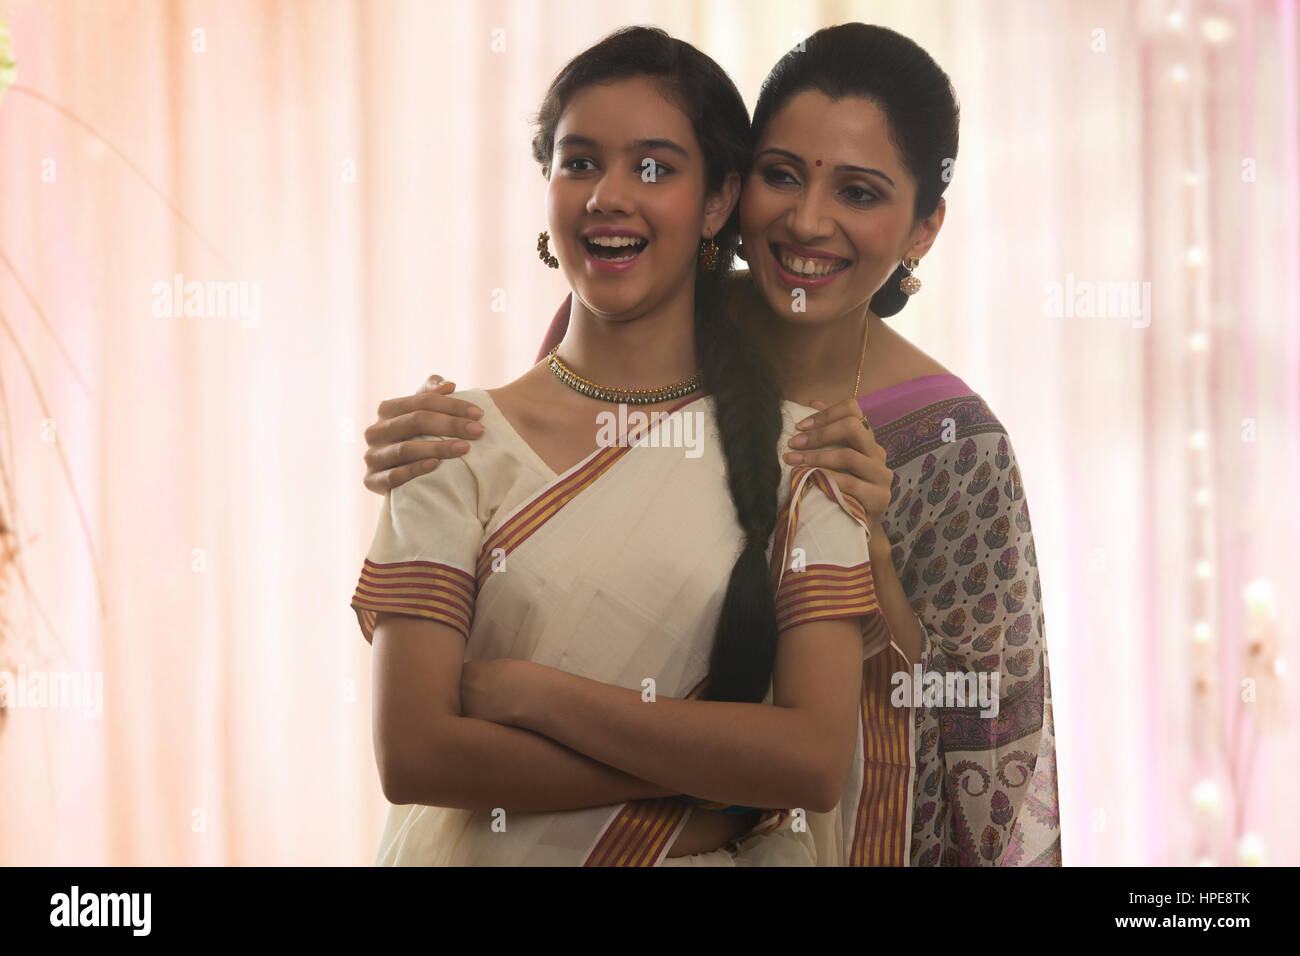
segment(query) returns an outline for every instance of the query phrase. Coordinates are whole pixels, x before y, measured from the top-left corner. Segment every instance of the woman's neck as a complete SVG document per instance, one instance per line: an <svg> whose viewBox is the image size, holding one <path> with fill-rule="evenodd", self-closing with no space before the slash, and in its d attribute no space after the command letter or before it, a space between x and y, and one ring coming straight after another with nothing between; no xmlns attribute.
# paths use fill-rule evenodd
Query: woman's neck
<svg viewBox="0 0 1300 956"><path fill-rule="evenodd" d="M758 324L760 341L780 376L784 396L789 400L804 404L815 399L832 404L852 395L861 361L864 327L870 339L884 323L866 308L819 323L794 322L775 313L755 289L755 294L764 307L757 312L763 317Z"/></svg>
<svg viewBox="0 0 1300 956"><path fill-rule="evenodd" d="M694 289L688 285L685 292L643 314L608 317L595 314L574 294L572 301L568 328L559 348L559 356L574 372L603 386L628 389L663 387L689 378L698 372L694 331Z"/></svg>

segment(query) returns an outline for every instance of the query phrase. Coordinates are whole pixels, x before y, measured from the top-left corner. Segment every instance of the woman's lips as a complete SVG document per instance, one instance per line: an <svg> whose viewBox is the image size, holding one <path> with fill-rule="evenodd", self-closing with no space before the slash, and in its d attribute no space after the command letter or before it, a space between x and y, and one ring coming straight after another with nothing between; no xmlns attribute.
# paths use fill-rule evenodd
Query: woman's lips
<svg viewBox="0 0 1300 956"><path fill-rule="evenodd" d="M802 253L801 247L792 247L779 243L770 243L769 247L778 275L785 284L792 288L815 289L823 287L848 270L850 260L825 254L811 255ZM811 264L816 271L811 274L795 270L806 269Z"/></svg>

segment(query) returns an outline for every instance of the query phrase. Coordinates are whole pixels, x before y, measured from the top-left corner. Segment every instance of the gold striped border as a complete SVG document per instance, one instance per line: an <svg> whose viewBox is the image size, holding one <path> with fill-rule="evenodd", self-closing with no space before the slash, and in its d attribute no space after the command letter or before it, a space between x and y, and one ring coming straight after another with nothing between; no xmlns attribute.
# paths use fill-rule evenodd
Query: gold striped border
<svg viewBox="0 0 1300 956"><path fill-rule="evenodd" d="M863 779L849 856L849 866L907 866L910 835L908 831L909 787L913 770L910 749L909 723L913 715L912 709L893 707L890 701L891 683L890 653L887 649L864 663L861 715L864 758Z"/></svg>
<svg viewBox="0 0 1300 956"><path fill-rule="evenodd" d="M474 614L476 588L474 580L467 572L440 563L423 561L376 563L366 558L364 562L359 581L351 601L368 644L373 641L373 631L379 613L401 614L429 619L448 625L468 639Z"/></svg>
<svg viewBox="0 0 1300 956"><path fill-rule="evenodd" d="M657 798L626 803L602 833L583 866L653 867L669 846L669 841L688 809L684 803L671 798Z"/></svg>
<svg viewBox="0 0 1300 956"><path fill-rule="evenodd" d="M806 566L802 571L791 571L785 575L776 598L779 631L810 622L849 617L862 617L879 609L869 562L850 567L823 564Z"/></svg>
<svg viewBox="0 0 1300 956"><path fill-rule="evenodd" d="M485 540L481 548L476 569L477 582L481 585L490 574L494 551L500 549L507 555L519 546L567 504L604 474L645 435L660 423L655 419L627 434L625 444L600 449L587 464L545 489L532 501L522 507ZM670 415L695 402L707 397L709 393L705 392L684 399L657 414Z"/></svg>

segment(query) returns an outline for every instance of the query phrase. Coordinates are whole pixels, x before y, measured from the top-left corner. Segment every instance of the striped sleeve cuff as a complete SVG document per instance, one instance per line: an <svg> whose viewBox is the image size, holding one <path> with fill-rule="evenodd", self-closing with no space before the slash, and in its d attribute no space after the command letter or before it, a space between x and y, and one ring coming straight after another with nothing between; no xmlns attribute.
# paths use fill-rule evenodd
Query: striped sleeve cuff
<svg viewBox="0 0 1300 956"><path fill-rule="evenodd" d="M784 575L776 599L778 629L782 631L809 622L850 617L862 617L879 610L869 561L850 567L823 564L806 566L803 570L791 570Z"/></svg>
<svg viewBox="0 0 1300 956"><path fill-rule="evenodd" d="M399 562L383 564L366 559L351 603L366 641L371 644L378 613L399 614L425 618L445 624L457 631L468 641L474 613L476 587L474 578L470 574L447 565L424 561Z"/></svg>

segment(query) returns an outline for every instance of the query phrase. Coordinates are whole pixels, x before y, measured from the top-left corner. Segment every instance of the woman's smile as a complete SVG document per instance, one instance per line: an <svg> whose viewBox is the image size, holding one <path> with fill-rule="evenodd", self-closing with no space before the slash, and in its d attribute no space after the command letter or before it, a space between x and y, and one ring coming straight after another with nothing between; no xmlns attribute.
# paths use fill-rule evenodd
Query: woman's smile
<svg viewBox="0 0 1300 956"><path fill-rule="evenodd" d="M852 264L850 260L825 251L783 242L771 242L768 247L775 263L778 275L788 286L809 289L820 288L828 284L837 276L848 270Z"/></svg>

